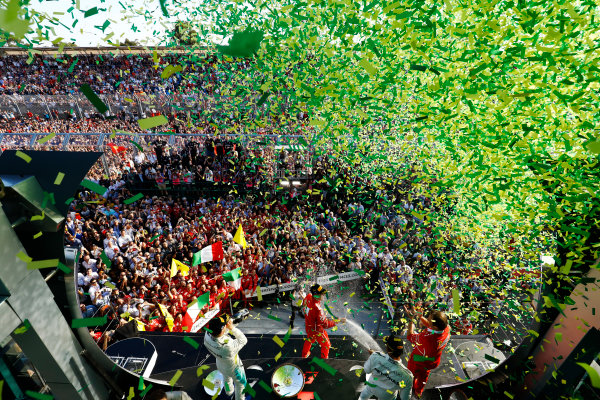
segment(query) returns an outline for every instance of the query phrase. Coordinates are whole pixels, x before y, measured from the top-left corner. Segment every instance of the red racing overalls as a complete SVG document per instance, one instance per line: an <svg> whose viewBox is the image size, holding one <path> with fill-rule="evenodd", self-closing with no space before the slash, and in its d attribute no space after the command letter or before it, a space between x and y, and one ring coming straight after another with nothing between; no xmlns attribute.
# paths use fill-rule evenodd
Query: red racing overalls
<svg viewBox="0 0 600 400"><path fill-rule="evenodd" d="M419 396L423 393L425 385L429 377L430 371L438 367L440 363L442 352L448 343L450 338L450 327L448 326L442 331L435 331L429 327L417 334L408 335L407 340L412 343L414 347L409 359L407 366L412 373L414 378L413 385L413 393Z"/></svg>
<svg viewBox="0 0 600 400"><path fill-rule="evenodd" d="M312 344L316 341L318 342L321 348L321 359L327 359L331 345L326 329L330 329L336 325L336 322L325 317L320 301L315 300L310 292L305 298L303 304L303 310L305 317L305 325L307 336L304 343L302 353L302 358L308 358Z"/></svg>

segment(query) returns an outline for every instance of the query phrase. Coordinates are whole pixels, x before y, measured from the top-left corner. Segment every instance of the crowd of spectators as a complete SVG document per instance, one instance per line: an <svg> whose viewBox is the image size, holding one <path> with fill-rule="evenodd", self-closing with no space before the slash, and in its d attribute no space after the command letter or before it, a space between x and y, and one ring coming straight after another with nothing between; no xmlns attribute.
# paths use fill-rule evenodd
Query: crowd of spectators
<svg viewBox="0 0 600 400"><path fill-rule="evenodd" d="M197 90L207 94L219 94L219 83L230 78L234 72L246 69L249 65L249 60L226 61L212 55L164 55L154 58L152 54L120 54L104 53L100 54L56 55L36 55L32 58L20 55L8 55L0 56L0 95L8 94L35 95L56 95L77 94L82 84L88 84L96 94L128 94L145 93L170 95L177 92L189 94ZM187 79L183 80L181 74L175 74L166 79L161 78L162 71L170 64L183 65ZM28 77L25 83L22 76Z"/></svg>
<svg viewBox="0 0 600 400"><path fill-rule="evenodd" d="M530 276L517 285L510 285L513 259L492 248L476 248L423 216L453 212L449 201L418 189L436 183L406 154L396 156L405 159L404 167L387 179L360 171L361 165L343 162L325 154L313 160L310 151L292 152L258 143L251 147L228 141L216 142L206 137L189 139L179 136L173 146L159 139L132 144L128 135L121 135L102 145L104 156L88 174L88 178L110 189L102 196L83 190L72 205L65 232L66 245L79 247L82 255L78 269L79 295L84 316L103 315L114 309L118 315L139 320L146 330L183 330L183 320L188 304L207 292L211 300L203 309L226 308L231 296L245 306L250 304L243 291L262 285L280 284L320 274L359 270L368 272L368 289L377 297L380 277L395 307L408 303L454 310L452 291L457 288L461 294L462 318L454 318L454 333L491 332L504 302L517 297L533 285ZM89 84L96 93L122 96L138 93L166 95L198 90L210 95L218 93L218 83L229 77L232 71L246 69L248 61L226 62L209 57L193 63L167 57L153 59L152 55L99 55L61 56L34 56L30 63L23 56L0 57L0 95L21 94L63 95L77 93L81 85ZM47 115L3 113L0 117L3 149L28 149L29 138L18 133L75 132L79 133L118 132L142 133L136 116L119 111L113 116L62 114L52 111ZM240 184L262 189L266 181L272 186L258 195L214 197L176 195L168 189L197 182ZM169 122L157 130L179 134L202 133L218 137L221 132L212 124L198 116L172 114L167 115ZM170 277L172 258L191 265L193 254L216 241L223 241L226 256L221 261L190 267L189 275ZM273 190L277 178L299 170L307 171L306 187ZM97 150L96 135L79 135L71 139L65 149L81 151ZM223 273L241 266L243 277L242 290L231 291L222 279ZM166 80L159 77L165 66L177 63L185 66L187 80L176 74ZM231 239L241 223L249 245L245 250ZM156 190L137 202L127 205L123 201L135 195L134 188ZM44 148L59 149L62 143L49 141ZM162 306L174 317L169 327Z"/></svg>
<svg viewBox="0 0 600 400"><path fill-rule="evenodd" d="M134 115L123 112L118 113L110 118L105 118L95 114L89 114L83 118L78 118L75 114L59 115L35 115L29 112L24 115L17 115L13 112L0 112L0 133L48 133L52 132L71 133L102 133L119 131L124 131L135 134L142 133L147 133L151 131L141 129L138 122L138 118ZM151 130L155 132L170 132L178 134L200 134L213 135L218 134L245 133L242 128L227 131L216 128L208 122L200 119L196 114L190 115L194 122L188 123L188 116L184 114L171 113L165 115L169 122L157 128ZM264 129L261 133L265 134L273 132L269 129Z"/></svg>
<svg viewBox="0 0 600 400"><path fill-rule="evenodd" d="M453 311L451 289L460 288L463 317L453 317L454 333L492 333L503 301L516 293L490 289L509 287L510 267L497 258L493 269L486 267L493 252L478 248L467 250L450 235L424 223L421 214L443 211L444 205L427 196L409 196L416 183L417 171L408 164L404 179L384 183L378 190L370 190L364 178L347 176L342 168L332 175L334 160L321 156L316 162L313 180L308 191L270 191L259 196L212 198L182 198L159 192L130 205L124 205L123 200L133 196L128 179L98 181L110 188L103 198L84 190L72 205L73 214L68 220L65 237L68 245L80 247L83 254L79 268L80 301L88 316L114 309L118 314L141 320L147 330L183 330L182 321L188 304L203 294L210 293L210 303L204 307L204 312L215 307L228 308L229 297L246 306L250 304L243 291L262 286L291 282L309 276L358 270L369 272L368 287L376 297L380 295L378 281L380 276L389 290L394 307L398 308L407 303L423 307L434 306ZM144 155L149 166L140 168L142 155L113 156L116 161L130 163L141 171L153 168L177 173L194 164L199 153L197 144ZM170 276L172 258L191 265L194 252L218 241L223 241L225 256L221 261L190 267L189 276ZM242 289L233 292L222 279L222 274L238 267L242 269ZM245 250L232 240L239 223L243 228L249 245ZM170 329L158 304L163 305L175 319ZM224 153L233 160L241 155L231 146ZM344 185L351 185L355 192L344 191Z"/></svg>

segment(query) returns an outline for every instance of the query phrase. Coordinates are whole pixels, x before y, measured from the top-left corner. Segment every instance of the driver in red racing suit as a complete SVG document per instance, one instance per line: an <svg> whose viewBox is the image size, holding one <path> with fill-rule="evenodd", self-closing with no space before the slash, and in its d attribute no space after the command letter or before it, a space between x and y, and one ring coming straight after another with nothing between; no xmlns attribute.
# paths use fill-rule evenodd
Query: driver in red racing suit
<svg viewBox="0 0 600 400"><path fill-rule="evenodd" d="M321 348L321 359L328 359L329 350L331 346L329 338L326 330L336 326L337 321L329 319L324 314L321 304L321 299L326 291L322 286L315 284L310 289L311 293L307 294L303 303L303 309L305 316L305 325L307 336L304 343L302 353L302 358L308 358L313 342L318 342ZM343 318L338 321L344 324L347 319Z"/></svg>

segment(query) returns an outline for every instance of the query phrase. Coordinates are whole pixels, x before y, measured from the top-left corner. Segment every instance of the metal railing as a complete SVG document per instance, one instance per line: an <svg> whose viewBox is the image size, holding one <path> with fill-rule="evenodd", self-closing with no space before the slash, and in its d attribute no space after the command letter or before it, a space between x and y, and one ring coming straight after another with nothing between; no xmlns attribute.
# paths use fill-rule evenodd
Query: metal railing
<svg viewBox="0 0 600 400"><path fill-rule="evenodd" d="M152 113L168 114L186 112L208 114L217 116L228 113L228 104L236 109L246 109L251 117L265 116L268 109L268 103L257 106L260 94L235 98L198 91L190 94L178 93L162 93L156 94L140 92L127 94L126 93L110 94L96 93L109 109L105 116L111 116L123 113L132 117L143 117ZM63 116L67 114L82 118L97 114L98 112L94 105L83 95L74 89L72 94L42 95L24 95L18 94L0 95L0 114L13 113L20 116L25 116L29 113L42 116L46 115L52 118L58 115ZM276 98L282 112L289 111L289 102L279 95L273 94L270 101Z"/></svg>

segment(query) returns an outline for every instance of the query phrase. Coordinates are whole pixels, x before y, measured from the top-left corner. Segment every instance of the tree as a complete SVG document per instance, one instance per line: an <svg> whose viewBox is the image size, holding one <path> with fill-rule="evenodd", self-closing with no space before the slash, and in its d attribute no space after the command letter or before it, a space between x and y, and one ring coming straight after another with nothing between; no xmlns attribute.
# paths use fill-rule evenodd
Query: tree
<svg viewBox="0 0 600 400"><path fill-rule="evenodd" d="M124 46L139 46L139 43L133 40L131 40L127 38L123 43Z"/></svg>
<svg viewBox="0 0 600 400"><path fill-rule="evenodd" d="M173 33L173 37L178 45L184 45L188 46L196 44L198 41L198 32L193 28L192 24L188 21L177 21L174 28Z"/></svg>

